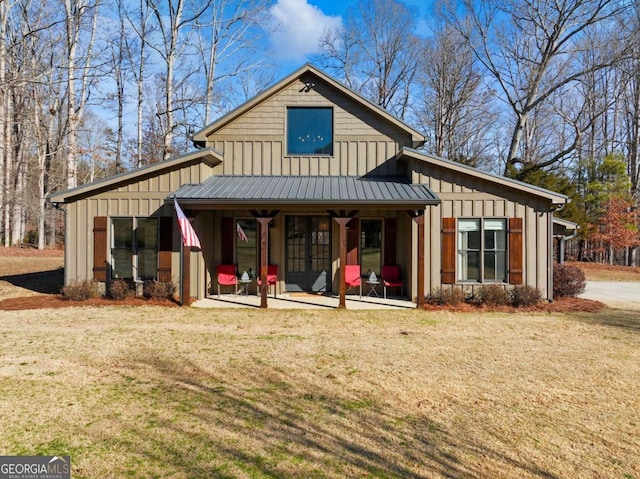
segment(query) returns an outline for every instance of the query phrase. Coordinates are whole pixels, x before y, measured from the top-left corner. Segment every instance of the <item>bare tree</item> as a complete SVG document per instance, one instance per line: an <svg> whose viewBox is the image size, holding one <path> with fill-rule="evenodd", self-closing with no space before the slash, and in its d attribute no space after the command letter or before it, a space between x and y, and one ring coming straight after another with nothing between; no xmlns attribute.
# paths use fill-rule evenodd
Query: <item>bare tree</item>
<svg viewBox="0 0 640 479"><path fill-rule="evenodd" d="M321 42L322 54L321 59L326 66L339 71L341 77L354 88L380 106L403 118L409 109L410 90L416 74L420 57L420 40L414 33L418 16L415 10L396 0L373 0L368 2L361 2L347 10L343 30L326 32Z"/></svg>
<svg viewBox="0 0 640 479"><path fill-rule="evenodd" d="M125 37L125 44L131 71L136 83L136 107L137 129L135 155L137 167L143 166L143 119L145 94L146 66L148 61L147 56L147 45L150 40L149 37L155 31L151 24L151 11L149 3L145 0L139 0L139 6L137 10L131 13L125 12L128 22L138 36L139 42L129 41L128 37ZM119 6L119 12L123 8Z"/></svg>
<svg viewBox="0 0 640 479"><path fill-rule="evenodd" d="M256 34L257 27L265 11L265 2L261 0L218 0L213 2L208 12L208 19L204 14L197 22L201 34L197 36L199 52L202 58L201 63L204 73L205 86L204 101L204 123L208 124L212 119L212 114L216 84L228 78L235 77L257 69L263 64L259 56L252 58L248 53L255 50L261 37ZM227 68L219 69L219 65L223 65Z"/></svg>
<svg viewBox="0 0 640 479"><path fill-rule="evenodd" d="M631 54L627 60L620 65L621 76L626 80L624 84L622 95L623 120L625 128L624 144L628 160L628 170L631 182L631 192L635 199L636 204L640 204L640 6L636 2L625 19L619 26L624 31L631 46Z"/></svg>
<svg viewBox="0 0 640 479"><path fill-rule="evenodd" d="M534 112L581 78L589 72L611 67L620 57L615 36L614 21L609 29L610 41L598 57L598 62L585 66L578 61L578 56L584 47L583 38L591 28L605 24L611 20L625 8L625 4L614 0L574 0L567 2L544 2L536 0L465 0L459 4L462 8L451 12L454 24L472 47L476 56L493 78L501 98L511 109L513 127L506 156L505 173L517 164L536 169L547 167L562 159L575 148L575 142L570 141L549 158L542 159L533 155L526 142L525 134Z"/></svg>
<svg viewBox="0 0 640 479"><path fill-rule="evenodd" d="M9 115L10 111L9 106L9 93L7 85L7 66L6 57L7 53L6 34L7 26L12 2L6 1L1 1L0 4L0 170L2 173L2 182L0 185L0 212L2 213L0 220L5 246L9 246L9 222L10 214L8 208L7 194L10 186L8 182L10 167L10 146Z"/></svg>
<svg viewBox="0 0 640 479"><path fill-rule="evenodd" d="M77 144L78 136L77 131L83 115L89 93L89 83L91 79L92 59L98 15L99 0L64 0L66 39L67 103L68 140L67 165L67 188L74 188L77 184ZM90 22L86 44L80 45L81 39L85 38L84 31L85 24L88 18ZM84 45L84 50L79 50Z"/></svg>
<svg viewBox="0 0 640 479"><path fill-rule="evenodd" d="M173 141L174 131L177 125L174 119L176 108L174 104L174 96L176 89L176 65L189 43L187 28L194 26L195 21L199 19L210 6L212 0L190 3L185 11L186 0L169 0L165 3L158 0L146 0L156 21L162 42L158 45L147 41L148 45L160 55L165 63L164 91L165 95L164 109L158 113L164 120L164 158L168 158L173 152ZM190 73L184 73L187 77Z"/></svg>
<svg viewBox="0 0 640 479"><path fill-rule="evenodd" d="M476 60L468 45L455 29L443 22L434 21L431 27L432 36L424 40L423 59L418 76L419 96L421 102L417 115L429 135L428 145L432 153L453 160L476 166L485 158L488 152L491 127L495 122L496 116L487 100L488 93L483 90L481 74L475 64Z"/></svg>

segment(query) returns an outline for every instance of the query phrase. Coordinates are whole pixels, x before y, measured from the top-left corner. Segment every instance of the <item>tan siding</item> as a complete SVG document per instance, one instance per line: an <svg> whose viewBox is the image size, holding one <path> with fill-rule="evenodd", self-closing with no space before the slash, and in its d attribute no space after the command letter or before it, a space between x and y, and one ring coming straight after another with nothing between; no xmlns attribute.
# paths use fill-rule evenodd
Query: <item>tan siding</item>
<svg viewBox="0 0 640 479"><path fill-rule="evenodd" d="M398 174L397 166L393 157L401 146L409 145L411 140L408 134L391 125L361 105L341 95L314 77L316 87L307 93L300 91L304 83L295 82L235 120L216 131L208 140L208 144L221 151L224 157L224 174L233 175L267 174L274 175L362 175L374 170L382 174ZM286 110L288 106L334 106L334 154L330 156L317 156L309 157L287 156L285 151L286 131Z"/></svg>
<svg viewBox="0 0 640 479"><path fill-rule="evenodd" d="M136 216L143 217L160 214L165 215L172 214L172 208L163 208L166 197L183 183L194 183L201 182L215 170L210 167L202 164L195 164L176 170L141 179L137 182L122 186L111 191L102 192L67 205L67 238L65 238L65 283L92 278L93 256L93 240L92 225L94 216ZM193 282L192 294L200 292L203 287L199 278L204 277L203 265L197 257L199 253L193 253L192 277L198 276ZM179 255L176 248L173 260L173 271L178 271L179 263ZM111 234L109 228L107 235L109 243ZM174 273L174 280L179 280L178 275Z"/></svg>
<svg viewBox="0 0 640 479"><path fill-rule="evenodd" d="M440 286L440 274L441 222L443 217L523 217L524 253L524 280L525 284L539 288L546 297L548 284L548 225L549 203L542 199L536 198L515 190L457 173L414 162L414 172L412 176L417 183L429 184L431 188L442 200L441 206L427 208L427 244L425 272L425 285L427 291Z"/></svg>

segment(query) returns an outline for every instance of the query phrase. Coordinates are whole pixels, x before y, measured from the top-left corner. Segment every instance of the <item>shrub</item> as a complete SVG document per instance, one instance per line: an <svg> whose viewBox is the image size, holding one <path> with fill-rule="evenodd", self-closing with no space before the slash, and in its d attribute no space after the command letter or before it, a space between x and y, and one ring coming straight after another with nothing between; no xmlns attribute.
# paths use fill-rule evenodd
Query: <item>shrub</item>
<svg viewBox="0 0 640 479"><path fill-rule="evenodd" d="M143 292L144 296L155 300L166 299L171 299L175 296L176 290L175 286L172 281L164 282L151 280L146 280L143 287Z"/></svg>
<svg viewBox="0 0 640 479"><path fill-rule="evenodd" d="M553 291L554 297L575 297L584 292L586 284L584 271L577 267L572 265L561 264L555 263L553 269Z"/></svg>
<svg viewBox="0 0 640 479"><path fill-rule="evenodd" d="M474 295L474 302L489 306L497 306L508 305L510 302L509 294L505 288L501 285L495 284L487 284L489 285L484 285L477 289Z"/></svg>
<svg viewBox="0 0 640 479"><path fill-rule="evenodd" d="M133 292L130 287L128 282L123 279L116 279L110 283L109 291L109 295L115 300L124 300L131 296L132 296Z"/></svg>
<svg viewBox="0 0 640 479"><path fill-rule="evenodd" d="M445 288L441 287L433 290L427 298L427 302L434 304L445 305L456 305L461 303L465 301L466 297L464 291L458 288Z"/></svg>
<svg viewBox="0 0 640 479"><path fill-rule="evenodd" d="M64 299L75 301L83 301L99 296L97 284L93 281L84 280L86 281L75 282L63 287L61 291Z"/></svg>
<svg viewBox="0 0 640 479"><path fill-rule="evenodd" d="M534 287L526 285L517 285L511 292L511 302L513 306L520 307L527 307L535 305L541 301L542 297L540 290Z"/></svg>

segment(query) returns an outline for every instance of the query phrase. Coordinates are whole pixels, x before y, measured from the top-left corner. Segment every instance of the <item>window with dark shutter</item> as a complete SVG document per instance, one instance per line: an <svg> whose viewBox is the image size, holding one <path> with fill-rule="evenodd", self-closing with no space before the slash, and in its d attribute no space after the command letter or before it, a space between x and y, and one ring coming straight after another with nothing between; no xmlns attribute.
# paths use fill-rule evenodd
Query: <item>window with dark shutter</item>
<svg viewBox="0 0 640 479"><path fill-rule="evenodd" d="M171 272L172 254L173 226L173 217L160 217L159 249L158 256L158 280L165 282L172 280L172 270Z"/></svg>
<svg viewBox="0 0 640 479"><path fill-rule="evenodd" d="M523 222L522 218L510 218L508 227L509 257L509 284L523 284Z"/></svg>
<svg viewBox="0 0 640 479"><path fill-rule="evenodd" d="M456 261L456 218L442 218L442 241L441 274L441 284L454 284L456 280L456 271L455 267Z"/></svg>
<svg viewBox="0 0 640 479"><path fill-rule="evenodd" d="M106 216L94 216L93 241L94 262L93 265L93 278L95 281L104 282L106 281L107 261L107 226L108 222Z"/></svg>

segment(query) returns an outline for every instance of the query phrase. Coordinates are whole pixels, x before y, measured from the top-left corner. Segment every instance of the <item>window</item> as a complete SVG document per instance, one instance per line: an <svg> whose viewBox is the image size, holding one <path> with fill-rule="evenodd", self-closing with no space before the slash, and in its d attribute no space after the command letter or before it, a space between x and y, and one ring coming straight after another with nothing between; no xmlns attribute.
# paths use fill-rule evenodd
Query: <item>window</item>
<svg viewBox="0 0 640 479"><path fill-rule="evenodd" d="M362 274L365 275L374 272L379 276L381 271L382 251L382 220L378 219L363 219L361 222L360 261Z"/></svg>
<svg viewBox="0 0 640 479"><path fill-rule="evenodd" d="M333 109L330 107L291 107L287 109L287 151L289 155L333 155Z"/></svg>
<svg viewBox="0 0 640 479"><path fill-rule="evenodd" d="M236 226L237 235L236 246L236 258L238 271L241 275L245 270L252 276L256 275L258 270L257 263L258 263L257 246L257 221L254 219L236 219Z"/></svg>
<svg viewBox="0 0 640 479"><path fill-rule="evenodd" d="M132 218L112 218L112 230L111 235L112 243L111 252L112 278L137 280L156 279L158 268L158 218Z"/></svg>
<svg viewBox="0 0 640 479"><path fill-rule="evenodd" d="M500 282L507 280L506 257L507 232L505 219L459 219L458 224L458 277L459 281Z"/></svg>

